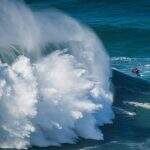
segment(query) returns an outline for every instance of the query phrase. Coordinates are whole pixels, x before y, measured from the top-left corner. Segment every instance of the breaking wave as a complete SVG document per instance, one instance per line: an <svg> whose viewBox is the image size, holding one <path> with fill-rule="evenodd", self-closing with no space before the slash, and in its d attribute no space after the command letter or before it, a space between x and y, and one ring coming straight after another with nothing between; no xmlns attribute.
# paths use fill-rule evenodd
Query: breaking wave
<svg viewBox="0 0 150 150"><path fill-rule="evenodd" d="M80 24L72 18L57 10L54 10L33 12L22 2L11 0L2 0L0 7L0 56L1 60L0 67L0 148L16 148L20 149L29 147L33 145L43 147L54 145L59 145L65 143L74 143L78 141L80 137L87 139L94 139L99 140L103 139L103 135L98 127L111 122L114 116L111 108L112 102L112 95L110 91L110 79L111 74L110 70L109 59L100 41L94 33L88 28Z"/></svg>

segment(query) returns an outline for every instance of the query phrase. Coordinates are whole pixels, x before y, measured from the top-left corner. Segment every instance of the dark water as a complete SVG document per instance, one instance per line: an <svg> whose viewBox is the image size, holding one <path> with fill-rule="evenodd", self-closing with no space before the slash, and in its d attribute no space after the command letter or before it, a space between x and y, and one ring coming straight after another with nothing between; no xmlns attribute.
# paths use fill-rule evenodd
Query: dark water
<svg viewBox="0 0 150 150"><path fill-rule="evenodd" d="M26 3L34 10L56 8L61 10L76 18L76 19L85 24L88 24L98 35L102 40L111 58L112 63L112 67L116 68L127 75L114 71L112 80L114 88L114 110L116 114L116 117L113 124L103 127L103 131L105 136L105 141L80 140L79 144L71 145L64 145L61 147L50 147L44 149L53 150L57 149L60 150L74 150L78 149L107 150L141 150L145 149L146 150L150 149L150 122L149 118L150 114L150 86L149 82L150 76L150 17L150 1L148 0L97 0L57 0L53 1L49 0L26 0ZM141 75L140 79L134 76L131 72L132 67L138 67L141 71ZM43 149L45 148L37 148L32 149ZM129 105L128 102L133 102ZM142 77L145 81L141 80Z"/></svg>

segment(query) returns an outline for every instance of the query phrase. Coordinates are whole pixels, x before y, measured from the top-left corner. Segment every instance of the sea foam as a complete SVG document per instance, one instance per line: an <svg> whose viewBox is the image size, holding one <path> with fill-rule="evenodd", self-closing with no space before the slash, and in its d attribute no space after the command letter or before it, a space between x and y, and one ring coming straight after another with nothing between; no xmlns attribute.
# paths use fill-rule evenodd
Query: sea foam
<svg viewBox="0 0 150 150"><path fill-rule="evenodd" d="M111 74L110 69L109 58L101 42L91 29L80 24L72 18L57 10L39 11L32 12L24 3L12 0L2 0L0 7L0 56L1 56L0 71L0 148L16 148L20 149L29 147L33 145L43 147L54 145L60 145L64 143L76 143L80 137L87 139L94 139L99 140L103 139L103 135L99 127L107 123L111 123L114 116L112 110L112 94L110 91L110 80Z"/></svg>

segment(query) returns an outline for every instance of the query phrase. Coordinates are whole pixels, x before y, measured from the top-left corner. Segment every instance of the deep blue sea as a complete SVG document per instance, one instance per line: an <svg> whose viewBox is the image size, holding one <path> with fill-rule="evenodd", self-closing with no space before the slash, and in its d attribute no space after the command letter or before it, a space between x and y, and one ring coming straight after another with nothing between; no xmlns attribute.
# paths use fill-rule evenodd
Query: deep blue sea
<svg viewBox="0 0 150 150"><path fill-rule="evenodd" d="M25 4L21 3L16 0L12 3L8 0L0 3L0 19L0 86L0 148L28 148L32 150L150 150L150 0L24 0ZM94 31L103 44L110 58L106 55L91 31ZM138 68L140 72L140 77L132 72L132 68ZM72 19L63 15L66 14L81 23L81 26ZM82 28L82 24L90 28ZM51 12L50 16L46 12ZM91 47L91 51L87 48ZM96 50L100 47L100 51Z"/></svg>

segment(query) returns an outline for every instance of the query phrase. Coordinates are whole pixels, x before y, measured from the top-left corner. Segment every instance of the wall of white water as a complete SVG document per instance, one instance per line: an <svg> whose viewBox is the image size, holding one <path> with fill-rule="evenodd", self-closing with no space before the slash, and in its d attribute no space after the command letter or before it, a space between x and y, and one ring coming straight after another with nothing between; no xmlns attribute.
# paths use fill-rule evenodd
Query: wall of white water
<svg viewBox="0 0 150 150"><path fill-rule="evenodd" d="M110 84L109 79L111 75L109 63L109 58L106 53L102 44L92 30L80 24L72 18L59 11L53 10L49 11L33 12L24 4L13 0L2 0L0 7L0 55L2 61L0 65L0 148L25 148L32 145L41 146L59 145L63 143L76 143L79 137L87 139L94 139L98 140L103 139L103 135L98 127L106 123L110 123L114 115L111 108L112 102L112 95L109 89ZM59 48L47 55L42 55L42 52L49 43L54 43L59 45L59 43L67 43L68 47L64 50Z"/></svg>

